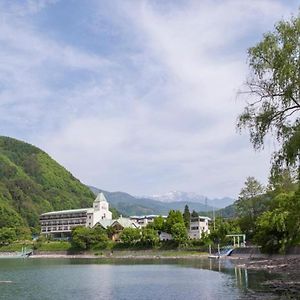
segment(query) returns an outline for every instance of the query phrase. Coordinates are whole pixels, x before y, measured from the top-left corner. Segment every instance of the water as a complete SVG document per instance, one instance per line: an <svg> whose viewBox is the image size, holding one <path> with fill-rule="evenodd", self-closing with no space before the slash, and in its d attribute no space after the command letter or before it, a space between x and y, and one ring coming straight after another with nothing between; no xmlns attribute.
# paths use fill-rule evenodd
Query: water
<svg viewBox="0 0 300 300"><path fill-rule="evenodd" d="M189 300L198 299L213 300L220 299L224 300L231 299L248 299L250 290L252 296L255 289L260 289L259 284L268 275L261 272L249 271L235 267L230 261L223 261L203 259L191 260L179 260L175 261L169 260L116 260L118 261L94 259L0 259L0 281L11 281L11 283L5 282L0 283L0 299L13 300L23 299L38 300L54 299L73 300L81 299L88 300L100 299L133 300L161 299L168 300L184 299Z"/></svg>

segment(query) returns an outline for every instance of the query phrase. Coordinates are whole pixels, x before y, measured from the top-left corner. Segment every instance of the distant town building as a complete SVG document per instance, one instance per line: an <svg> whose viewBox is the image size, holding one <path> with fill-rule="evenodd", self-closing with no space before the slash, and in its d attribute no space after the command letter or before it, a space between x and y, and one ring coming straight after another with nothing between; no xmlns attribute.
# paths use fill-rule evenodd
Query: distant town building
<svg viewBox="0 0 300 300"><path fill-rule="evenodd" d="M199 239L201 238L203 234L209 234L210 232L209 228L209 224L211 220L209 217L199 216L197 217L191 217L190 223L189 236L190 239Z"/></svg>
<svg viewBox="0 0 300 300"><path fill-rule="evenodd" d="M102 220L112 220L112 214L109 210L109 204L106 199L103 193L99 193L93 203L93 207L91 208L74 209L70 210L56 211L48 212L40 215L40 219L41 231L42 234L51 235L54 237L66 237L70 236L71 231L73 227L79 226L94 227L96 223Z"/></svg>
<svg viewBox="0 0 300 300"><path fill-rule="evenodd" d="M168 216L154 215L145 215L143 216L130 216L130 220L134 221L142 227L144 227L153 222L156 217L160 217L160 216L164 218L165 220L167 217Z"/></svg>

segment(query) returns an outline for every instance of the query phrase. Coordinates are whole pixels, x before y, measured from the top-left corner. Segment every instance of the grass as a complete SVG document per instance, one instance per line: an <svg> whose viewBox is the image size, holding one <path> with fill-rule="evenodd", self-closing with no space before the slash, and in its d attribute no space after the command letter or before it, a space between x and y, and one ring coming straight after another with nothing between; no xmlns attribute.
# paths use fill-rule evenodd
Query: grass
<svg viewBox="0 0 300 300"><path fill-rule="evenodd" d="M64 241L53 241L49 242L45 242L39 245L37 250L40 251L67 251L71 249L71 245L70 242Z"/></svg>
<svg viewBox="0 0 300 300"><path fill-rule="evenodd" d="M113 248L113 243L108 243L107 247L104 249L100 247L89 250L88 252L97 256L102 255L113 256L133 256L140 257L138 256L161 257L173 257L196 256L207 254L207 253L200 249L196 250L192 249L163 249L159 248L153 249L123 248ZM0 246L0 252L20 252L22 249L22 247L26 247L30 249L34 249L38 251L46 252L65 251L73 251L74 253L79 252L72 248L71 243L67 241L40 241L36 242L28 241L21 241L19 242L15 242L9 245Z"/></svg>
<svg viewBox="0 0 300 300"><path fill-rule="evenodd" d="M124 257L128 256L137 257L141 256L145 257L149 256L150 257L186 257L204 255L208 253L202 252L183 250L162 250L158 249L146 250L129 250L123 249L125 250L115 250L111 253L111 257Z"/></svg>
<svg viewBox="0 0 300 300"><path fill-rule="evenodd" d="M7 245L0 246L0 252L20 252L22 251L22 247L24 247L32 249L33 247L33 243L31 242L17 242Z"/></svg>

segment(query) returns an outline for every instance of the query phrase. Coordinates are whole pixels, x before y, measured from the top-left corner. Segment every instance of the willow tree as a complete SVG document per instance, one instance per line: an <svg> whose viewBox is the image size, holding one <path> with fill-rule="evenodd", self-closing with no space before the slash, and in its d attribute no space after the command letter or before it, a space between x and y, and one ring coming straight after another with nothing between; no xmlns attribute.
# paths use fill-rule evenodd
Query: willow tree
<svg viewBox="0 0 300 300"><path fill-rule="evenodd" d="M246 83L247 90L243 93L249 96L249 101L243 112L239 117L237 126L240 130L244 128L248 128L250 135L250 139L255 149L259 149L263 148L265 139L267 134L272 134L277 140L280 147L278 151L274 152L274 166L281 167L284 165L291 166L299 166L300 148L300 15L297 17L293 17L288 21L282 21L276 24L274 31L264 35L262 41L248 50L250 73Z"/></svg>

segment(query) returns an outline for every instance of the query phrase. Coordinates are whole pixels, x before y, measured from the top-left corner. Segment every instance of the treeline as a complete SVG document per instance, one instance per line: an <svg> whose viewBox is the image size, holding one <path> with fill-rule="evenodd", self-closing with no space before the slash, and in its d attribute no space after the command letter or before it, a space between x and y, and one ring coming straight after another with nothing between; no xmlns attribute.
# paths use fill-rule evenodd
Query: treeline
<svg viewBox="0 0 300 300"><path fill-rule="evenodd" d="M225 236L229 234L246 234L248 244L252 244L261 246L263 252L272 253L285 253L289 248L300 244L300 195L299 182L292 176L287 169L282 174L275 179L271 177L267 188L261 184L253 177L248 177L240 193L239 198L234 204L235 213L235 217L229 219L220 217L216 217L215 228L211 231L210 240L224 244L232 242Z"/></svg>

